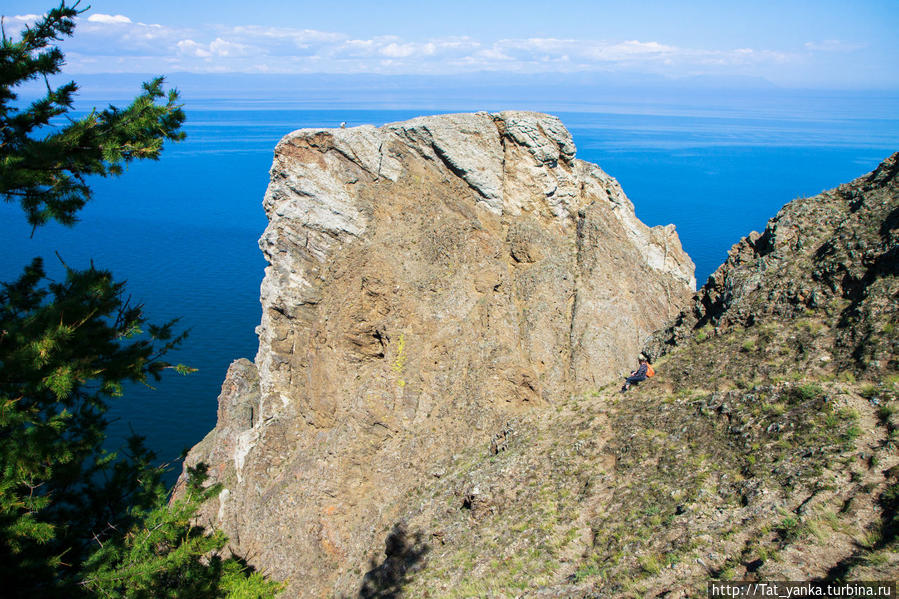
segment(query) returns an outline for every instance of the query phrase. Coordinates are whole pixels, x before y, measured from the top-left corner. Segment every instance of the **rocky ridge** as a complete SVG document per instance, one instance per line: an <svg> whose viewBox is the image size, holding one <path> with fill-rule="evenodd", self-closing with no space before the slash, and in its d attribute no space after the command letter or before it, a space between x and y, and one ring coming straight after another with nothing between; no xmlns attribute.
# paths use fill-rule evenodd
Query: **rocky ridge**
<svg viewBox="0 0 899 599"><path fill-rule="evenodd" d="M814 197L800 198L788 203L768 224L763 234L753 232L733 246L727 258L670 326L656 334L645 349L650 355L661 356L688 339L729 334L740 336L745 347L732 354L735 369L759 360L746 360L776 336L791 342L780 351L789 351L796 368L822 375L834 372L875 374L898 369L899 351L899 236L899 152L886 159L871 173ZM790 336L773 334L778 323L792 323Z"/></svg>
<svg viewBox="0 0 899 599"><path fill-rule="evenodd" d="M269 262L261 291L263 311L257 360L234 362L222 387L217 428L191 451L185 463L206 462L223 492L205 507L205 519L228 534L235 550L273 576L290 582L289 594L314 597L357 590L364 565L387 537L396 554L408 549L392 532L415 486L440 479L461 455L512 418L548 408L566 398L611 381L630 366L646 338L684 305L694 289L693 264L682 250L673 226L648 228L639 221L617 182L596 166L577 159L571 137L558 119L537 113L505 112L424 117L381 127L296 131L278 143L264 204L270 222L259 244Z"/></svg>

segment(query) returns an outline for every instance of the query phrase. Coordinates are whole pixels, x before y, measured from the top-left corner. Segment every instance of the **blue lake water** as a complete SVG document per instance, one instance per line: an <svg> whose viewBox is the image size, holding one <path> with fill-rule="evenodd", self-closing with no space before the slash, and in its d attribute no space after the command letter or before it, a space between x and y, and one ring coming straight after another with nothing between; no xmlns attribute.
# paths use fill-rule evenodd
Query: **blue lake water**
<svg viewBox="0 0 899 599"><path fill-rule="evenodd" d="M111 445L116 445L130 428L145 435L162 460L176 460L181 450L199 441L215 424L216 400L228 363L239 357L254 358L257 341L253 330L261 318L258 294L265 264L255 243L267 223L261 207L274 145L285 134L296 128L399 121L435 111L366 109L311 110L244 102L222 107L210 102L202 109L188 110L187 141L167 148L160 162L135 164L119 179L94 181L95 199L81 214L82 222L72 229L53 225L37 230L32 240L18 207L0 204L0 280L12 280L33 255L42 255L57 277L61 274L55 250L73 267L86 267L90 260L128 282L129 291L156 323L177 316L192 334L173 359L200 369L188 378L171 374L153 389L133 388L112 409ZM579 158L594 162L618 179L636 207L638 216L649 225L675 223L685 249L696 262L699 285L723 260L729 247L750 230L760 230L782 205L796 197L812 195L866 173L899 147L898 110L881 110L875 119L863 110L815 110L809 115L793 106L783 110L708 111L676 109L602 110L603 106L578 106L576 111L556 112L574 135Z"/></svg>

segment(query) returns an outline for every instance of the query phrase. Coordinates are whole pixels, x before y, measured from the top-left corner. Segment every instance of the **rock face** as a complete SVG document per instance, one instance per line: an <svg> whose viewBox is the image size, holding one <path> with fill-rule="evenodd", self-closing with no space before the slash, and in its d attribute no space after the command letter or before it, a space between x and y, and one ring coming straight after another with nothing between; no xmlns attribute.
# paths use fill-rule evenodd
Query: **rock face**
<svg viewBox="0 0 899 599"><path fill-rule="evenodd" d="M656 337L656 376L621 395L614 387L558 400L551 409L523 411L494 431L494 437L464 449L447 469L416 487L381 553L366 574L358 597L429 597L562 598L629 597L678 598L707 596L707 580L895 580L899 571L899 369L896 358L899 321L899 155L893 155L871 173L834 190L790 203L771 221L763 235L753 234L741 242L671 327Z"/></svg>
<svg viewBox="0 0 899 599"><path fill-rule="evenodd" d="M380 552L415 484L442 475L457 453L474 444L487 443L509 418L614 380L631 367L645 339L683 306L695 288L692 263L682 250L673 226L648 228L639 221L617 182L596 166L576 159L573 140L558 118L536 113L505 112L424 117L380 127L295 131L278 143L264 204L270 223L259 243L269 263L261 289L263 312L256 360L234 362L223 385L217 428L190 452L187 465L204 460L224 490L205 510L210 521L229 535L233 549L276 578L289 580L292 596L327 596L356 590L369 559Z"/></svg>

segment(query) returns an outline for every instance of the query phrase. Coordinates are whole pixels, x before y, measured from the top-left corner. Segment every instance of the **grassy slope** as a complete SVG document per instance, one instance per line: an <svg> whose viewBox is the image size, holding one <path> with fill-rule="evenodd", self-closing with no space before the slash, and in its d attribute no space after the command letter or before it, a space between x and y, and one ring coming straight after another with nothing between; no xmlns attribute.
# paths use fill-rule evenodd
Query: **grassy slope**
<svg viewBox="0 0 899 599"><path fill-rule="evenodd" d="M537 414L509 423L494 455L489 438L455 462L451 469L420 490L407 514L408 530L420 533L417 555L422 555L402 585L408 597L539 596L653 596L669 590L704 597L706 579L802 579L836 577L894 578L899 568L894 522L898 475L896 446L899 417L895 380L881 384L813 381L765 382L748 389L712 390L676 384L660 365L660 376L623 396L610 389L564 402L552 413Z"/></svg>

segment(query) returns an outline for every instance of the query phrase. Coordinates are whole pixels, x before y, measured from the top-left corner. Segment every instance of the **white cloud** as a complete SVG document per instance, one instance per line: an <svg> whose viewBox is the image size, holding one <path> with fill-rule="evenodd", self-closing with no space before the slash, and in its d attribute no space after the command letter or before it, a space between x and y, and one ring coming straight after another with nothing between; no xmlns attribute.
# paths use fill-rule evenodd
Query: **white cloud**
<svg viewBox="0 0 899 599"><path fill-rule="evenodd" d="M679 49L675 47L661 44L655 41L649 42L641 42L637 40L631 40L609 46L609 50L619 56L656 55L677 53Z"/></svg>
<svg viewBox="0 0 899 599"><path fill-rule="evenodd" d="M849 52L858 50L864 48L866 44L856 43L851 43L839 40L830 39L832 40L815 41L807 42L803 46L810 51L831 52Z"/></svg>
<svg viewBox="0 0 899 599"><path fill-rule="evenodd" d="M248 55L248 47L245 45L225 40L219 37L207 44L199 43L191 39L187 39L179 40L176 44L179 54L183 56L191 56L204 59L237 57Z"/></svg>
<svg viewBox="0 0 899 599"><path fill-rule="evenodd" d="M97 13L89 16L87 20L93 23L116 24L128 24L132 23L131 19L123 15L112 15Z"/></svg>
<svg viewBox="0 0 899 599"><path fill-rule="evenodd" d="M496 48L490 48L486 49L480 50L474 55L486 61L510 61L514 60L513 57Z"/></svg>
<svg viewBox="0 0 899 599"><path fill-rule="evenodd" d="M27 14L23 15L16 15L9 17L3 17L4 23L15 25L30 25L40 19L42 15L34 14Z"/></svg>
<svg viewBox="0 0 899 599"><path fill-rule="evenodd" d="M178 27L132 21L126 15L95 14L80 18L76 35L66 43L67 60L71 73L110 70L142 72L164 72L176 69L199 72L253 72L292 73L315 72L350 73L362 72L451 74L477 70L521 72L632 71L674 75L712 73L764 73L765 69L791 61L798 62L797 56L761 48L707 49L678 47L655 40L604 40L544 37L479 40L466 36L414 39L393 35L353 38L342 32L245 24L239 26L209 25ZM39 15L22 15L6 19L8 33L38 19ZM834 41L806 43L806 51L847 49L847 45Z"/></svg>
<svg viewBox="0 0 899 599"><path fill-rule="evenodd" d="M416 49L414 44L403 44L391 43L379 49L380 54L393 58L403 58L408 57L416 53Z"/></svg>
<svg viewBox="0 0 899 599"><path fill-rule="evenodd" d="M376 54L379 47L378 43L373 40L364 40L350 39L335 47L328 49L331 54L339 56L358 57L362 58L372 56Z"/></svg>
<svg viewBox="0 0 899 599"><path fill-rule="evenodd" d="M309 29L298 29L279 27L267 27L251 25L233 27L230 32L238 37L247 38L288 39L302 44L313 43L338 43L348 38L345 34L321 31Z"/></svg>
<svg viewBox="0 0 899 599"><path fill-rule="evenodd" d="M177 42L176 46L181 54L203 58L208 58L212 56L212 53L202 45L190 39L185 39Z"/></svg>
<svg viewBox="0 0 899 599"><path fill-rule="evenodd" d="M219 37L209 44L209 51L214 55L223 57L236 56L242 56L246 54L248 49L246 45L230 41L228 41Z"/></svg>

